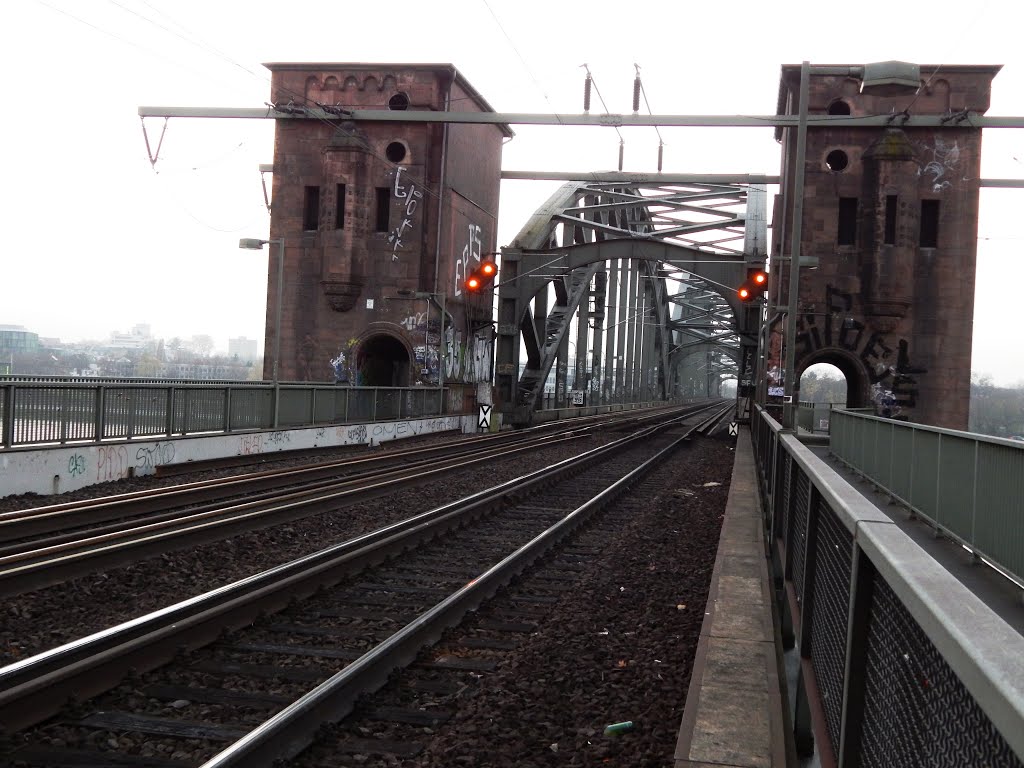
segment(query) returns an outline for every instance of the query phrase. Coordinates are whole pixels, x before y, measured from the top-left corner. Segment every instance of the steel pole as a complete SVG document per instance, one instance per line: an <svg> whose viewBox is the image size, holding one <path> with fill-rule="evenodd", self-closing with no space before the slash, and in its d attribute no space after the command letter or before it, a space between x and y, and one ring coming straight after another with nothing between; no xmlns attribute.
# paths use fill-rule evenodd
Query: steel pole
<svg viewBox="0 0 1024 768"><path fill-rule="evenodd" d="M443 415L445 411L444 380L445 368L445 361L444 352L445 338L444 329L446 317L446 292L440 292L441 303L440 301L441 316L439 342L439 383L441 400L440 405L440 415Z"/></svg>
<svg viewBox="0 0 1024 768"><path fill-rule="evenodd" d="M283 237L275 241L278 246L277 253L277 276L275 322L275 334L273 364L273 380L274 392L273 415L273 429L277 429L279 425L280 381L279 373L283 293L284 260L285 256L285 241Z"/></svg>
<svg viewBox="0 0 1024 768"><path fill-rule="evenodd" d="M806 144L810 65L808 61L803 61L801 67L799 98L799 117L797 125L797 135L793 195L793 223L791 237L788 308L786 320L784 379L783 429L795 431L795 410L797 405L794 401L796 379L795 360L796 329L798 308L799 276L806 155Z"/></svg>

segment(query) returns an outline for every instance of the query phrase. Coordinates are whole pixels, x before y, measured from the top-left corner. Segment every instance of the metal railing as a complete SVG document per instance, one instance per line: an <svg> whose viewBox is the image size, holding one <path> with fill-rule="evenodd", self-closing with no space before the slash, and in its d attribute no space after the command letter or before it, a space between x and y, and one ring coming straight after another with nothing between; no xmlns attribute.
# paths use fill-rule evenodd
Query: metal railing
<svg viewBox="0 0 1024 768"><path fill-rule="evenodd" d="M1019 583L1024 583L1024 444L987 436L890 420L865 414L836 411L832 421L830 452L844 463L919 516Z"/></svg>
<svg viewBox="0 0 1024 768"><path fill-rule="evenodd" d="M807 402L801 401L798 406L796 413L797 424L799 428L810 433L829 434L831 414L836 404L832 403L825 403Z"/></svg>
<svg viewBox="0 0 1024 768"><path fill-rule="evenodd" d="M262 382L192 383L114 380L104 383L54 380L32 381L0 380L0 449L39 444L54 444L269 429L425 417L447 413L441 389L424 387L402 388L345 387L310 383L281 384L276 399L274 384ZM450 392L449 401L462 393Z"/></svg>
<svg viewBox="0 0 1024 768"><path fill-rule="evenodd" d="M784 646L800 656L791 712L797 749L805 757L817 749L821 764L847 766L929 765L1020 766L1024 748L1024 677L1021 673L1024 639L835 471L758 406L751 428Z"/></svg>

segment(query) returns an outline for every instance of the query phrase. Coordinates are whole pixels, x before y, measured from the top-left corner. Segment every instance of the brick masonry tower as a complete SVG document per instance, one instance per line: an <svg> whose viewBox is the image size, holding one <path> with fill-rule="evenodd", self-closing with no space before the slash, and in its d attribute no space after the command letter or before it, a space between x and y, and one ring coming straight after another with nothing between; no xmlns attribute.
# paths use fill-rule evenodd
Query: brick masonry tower
<svg viewBox="0 0 1024 768"><path fill-rule="evenodd" d="M494 111L452 65L444 64L270 63L273 103L277 106L321 107L338 114L338 120L286 119L277 121L270 238L285 240L280 375L283 381L328 381L369 386L437 385L441 378L457 397L460 386L489 378L492 350L489 295L467 298L461 283L483 255L495 250L502 143L511 133L507 126L396 122L346 122L343 110ZM267 349L273 348L277 264L270 260L267 311ZM448 317L441 336L441 305Z"/></svg>
<svg viewBox="0 0 1024 768"><path fill-rule="evenodd" d="M817 269L801 268L796 353L797 378L810 364L832 363L847 376L849 407L874 407L879 414L947 428L966 429L968 425L979 192L981 129L971 128L965 112L983 113L989 107L991 84L1000 66L921 66L922 87L916 95L884 96L861 93L859 80L847 77L810 74L801 254L819 260ZM773 258L789 256L797 131L777 131L783 143L782 195L775 214ZM894 115L889 128L814 128L814 116L845 115ZM798 114L800 66L783 66L780 85L779 114ZM903 114L949 116L949 128L900 128ZM781 321L773 323L772 359L768 368L768 385L779 385ZM780 310L787 306L788 267L781 264Z"/></svg>

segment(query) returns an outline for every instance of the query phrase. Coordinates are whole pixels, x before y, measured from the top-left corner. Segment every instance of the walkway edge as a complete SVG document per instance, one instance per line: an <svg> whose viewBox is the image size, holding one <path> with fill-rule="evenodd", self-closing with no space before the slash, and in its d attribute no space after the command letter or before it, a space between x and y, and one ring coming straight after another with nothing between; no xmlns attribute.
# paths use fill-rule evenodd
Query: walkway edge
<svg viewBox="0 0 1024 768"><path fill-rule="evenodd" d="M736 445L734 466L710 588L674 757L676 768L782 768L787 765L783 702L777 662L775 625L772 616L771 585L766 557L755 465L748 428L741 427Z"/></svg>

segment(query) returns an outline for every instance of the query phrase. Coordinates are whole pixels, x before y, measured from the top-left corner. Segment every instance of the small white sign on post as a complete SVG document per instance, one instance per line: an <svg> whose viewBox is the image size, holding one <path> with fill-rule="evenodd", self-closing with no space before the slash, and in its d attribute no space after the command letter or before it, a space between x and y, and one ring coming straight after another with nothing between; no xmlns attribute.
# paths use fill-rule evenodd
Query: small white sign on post
<svg viewBox="0 0 1024 768"><path fill-rule="evenodd" d="M571 390L571 402L573 406L584 406L584 392L581 390Z"/></svg>
<svg viewBox="0 0 1024 768"><path fill-rule="evenodd" d="M728 427L728 432L729 436L738 436L738 424L735 422L731 422Z"/></svg>
<svg viewBox="0 0 1024 768"><path fill-rule="evenodd" d="M478 428L483 429L490 429L490 417L492 405L488 404L480 404L479 409Z"/></svg>

